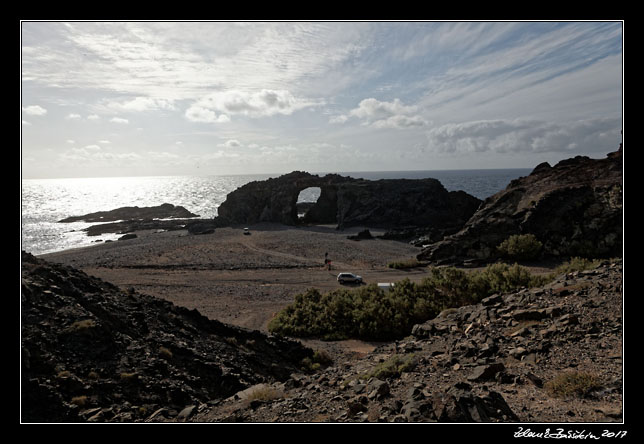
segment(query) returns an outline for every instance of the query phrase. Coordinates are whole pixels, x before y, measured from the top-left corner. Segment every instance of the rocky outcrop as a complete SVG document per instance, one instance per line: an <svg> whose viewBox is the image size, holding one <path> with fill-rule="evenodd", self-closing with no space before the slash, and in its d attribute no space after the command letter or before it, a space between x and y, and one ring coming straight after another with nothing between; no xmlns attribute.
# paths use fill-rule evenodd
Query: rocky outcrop
<svg viewBox="0 0 644 444"><path fill-rule="evenodd" d="M21 415L23 422L105 422L185 419L207 405L256 384L284 381L295 371L300 371L303 359L311 357L312 351L294 342L231 326L206 318L194 310L178 307L166 301L139 293L133 289L126 291L70 267L51 263L22 252L21 337L22 354Z"/></svg>
<svg viewBox="0 0 644 444"><path fill-rule="evenodd" d="M136 231L151 230L161 230L165 231L186 230L191 234L207 234L215 232L215 225L212 219L192 219L200 217L181 206L165 203L154 207L123 207L108 211L95 212L80 216L72 216L59 221L59 223L81 222L100 223L82 229L90 236L96 236L106 233L114 233L127 235ZM131 236L124 239L133 238Z"/></svg>
<svg viewBox="0 0 644 444"><path fill-rule="evenodd" d="M340 360L314 374L293 374L289 380L271 385L270 395L253 402L243 402L243 393L209 406L192 419L205 422L311 422L455 422L464 423L487 422L610 422L622 419L623 375L622 262L606 262L595 269L562 274L546 285L488 297L478 304L445 310L436 318L414 327L412 335L396 342L383 344L362 358L349 361ZM574 396L558 397L551 390L551 382L570 374L592 375L600 384Z"/></svg>
<svg viewBox="0 0 644 444"><path fill-rule="evenodd" d="M97 222L109 222L123 220L139 220L188 218L199 217L181 206L177 206L167 203L152 207L123 207L108 211L102 211L79 216L73 216L60 220L61 223L78 222L80 221L92 223Z"/></svg>
<svg viewBox="0 0 644 444"><path fill-rule="evenodd" d="M321 192L317 203L310 208L301 221L307 223L337 223L339 228L362 225L385 227L407 226L460 227L478 208L480 200L463 192L448 192L436 179L421 179L417 180L397 179L372 181L334 175L319 176L297 171L279 177L247 184L230 193L218 209L217 223L222 225L273 222L289 225L299 224L297 200L300 190L311 187L319 187Z"/></svg>
<svg viewBox="0 0 644 444"><path fill-rule="evenodd" d="M438 262L457 262L466 259L494 260L497 256L496 247L511 235L532 233L543 245L543 255L550 256L616 257L622 254L623 197L622 192L622 148L603 159L592 159L581 156L559 162L554 166L544 163L537 166L530 175L512 181L506 189L485 200L481 206L460 231L428 246L418 257L419 260Z"/></svg>

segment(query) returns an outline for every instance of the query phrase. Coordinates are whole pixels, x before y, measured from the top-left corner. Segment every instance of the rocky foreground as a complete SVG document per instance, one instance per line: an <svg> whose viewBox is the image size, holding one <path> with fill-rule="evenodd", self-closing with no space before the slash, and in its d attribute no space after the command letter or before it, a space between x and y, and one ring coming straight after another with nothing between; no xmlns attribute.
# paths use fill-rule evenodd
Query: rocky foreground
<svg viewBox="0 0 644 444"><path fill-rule="evenodd" d="M186 417L194 411L190 407L222 399L257 383L288 380L293 372L299 371L303 359L311 357L313 352L298 343L223 324L205 317L199 313L132 290L124 291L113 285L67 266L50 263L23 252L22 257L22 366L22 421L27 422L113 422L156 421Z"/></svg>
<svg viewBox="0 0 644 444"><path fill-rule="evenodd" d="M398 422L618 422L622 420L623 369L622 348L622 263L606 262L597 269L563 275L542 288L525 289L513 294L491 296L479 304L445 311L435 319L414 327L412 335L400 341L383 345L360 360L334 363L315 375L294 374L287 381L255 386L223 401L202 408L192 419L196 421Z"/></svg>
<svg viewBox="0 0 644 444"><path fill-rule="evenodd" d="M543 287L489 297L480 304L447 310L435 319L415 326L409 338L385 344L362 356L333 353L333 342L314 351L295 342L227 325L204 317L198 313L132 290L126 291L70 267L49 263L24 253L22 283L22 419L26 422L373 422L616 422L623 420L622 301L622 261L605 262L595 270L565 274ZM556 383L566 376L593 382L589 385L561 389Z"/></svg>

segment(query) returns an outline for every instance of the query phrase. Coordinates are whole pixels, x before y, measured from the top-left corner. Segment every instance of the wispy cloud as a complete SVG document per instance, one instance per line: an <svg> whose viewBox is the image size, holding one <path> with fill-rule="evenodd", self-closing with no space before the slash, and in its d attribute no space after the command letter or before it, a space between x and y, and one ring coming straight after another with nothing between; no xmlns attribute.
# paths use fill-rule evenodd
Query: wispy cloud
<svg viewBox="0 0 644 444"><path fill-rule="evenodd" d="M601 153L608 151L611 147L611 142L621 129L621 119L598 119L578 121L571 124L560 124L551 122L516 119L518 120L496 120L472 121L455 124L446 124L427 131L428 148L434 152L461 153L488 152L493 153L528 152L532 153L555 152L573 152L581 147L590 152Z"/></svg>
<svg viewBox="0 0 644 444"><path fill-rule="evenodd" d="M542 153L588 154L618 145L622 108L622 24L618 22L71 22L22 22L22 120L23 152L44 152L49 149L88 160L98 167L101 161L119 166L117 159L127 159L147 174L163 164L182 166L187 174L197 165L217 173L221 167L239 173L312 168L333 170L359 161L367 169L479 167L474 158L506 161L513 152L527 164ZM52 147L52 140L62 141L63 148Z"/></svg>
<svg viewBox="0 0 644 444"><path fill-rule="evenodd" d="M217 92L206 95L190 106L186 112L186 117L190 120L204 122L221 122L222 116L225 122L228 115L242 115L254 118L272 116L278 114L289 115L296 111L309 107L322 105L322 103L306 99L297 98L290 92L286 90L271 90L263 89L256 92L234 91Z"/></svg>

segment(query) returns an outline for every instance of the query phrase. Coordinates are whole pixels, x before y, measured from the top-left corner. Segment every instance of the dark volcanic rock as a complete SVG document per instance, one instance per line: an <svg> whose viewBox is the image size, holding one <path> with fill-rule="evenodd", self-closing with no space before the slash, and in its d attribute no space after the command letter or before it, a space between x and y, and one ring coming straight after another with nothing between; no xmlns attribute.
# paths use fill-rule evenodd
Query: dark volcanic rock
<svg viewBox="0 0 644 444"><path fill-rule="evenodd" d="M166 301L137 293L134 289L124 292L115 286L70 267L49 263L23 252L21 305L22 335L22 420L26 422L161 420L174 412L174 417L187 407L220 400L257 383L286 380L292 372L299 371L302 359L312 356L312 351L293 341L266 336L257 331L249 331L210 320L194 310L178 307Z"/></svg>
<svg viewBox="0 0 644 444"><path fill-rule="evenodd" d="M530 175L512 181L506 189L487 199L459 232L429 246L418 256L419 260L442 262L448 261L455 262L469 258L492 260L499 256L495 248L511 235L531 233L543 244L543 253L548 256L614 257L622 254L622 161L623 157L621 148L617 152L611 153L604 159L592 159L580 156L560 162L553 167L543 163L534 169Z"/></svg>
<svg viewBox="0 0 644 444"><path fill-rule="evenodd" d="M215 225L212 219L190 219L200 217L181 206L164 203L155 207L124 207L109 211L96 212L81 216L75 216L64 219L58 222L64 223L81 221L88 222L102 222L83 229L89 236L95 236L107 233L114 233L125 234L145 230L161 230L170 231L187 229L190 234L207 234L215 232Z"/></svg>
<svg viewBox="0 0 644 444"><path fill-rule="evenodd" d="M261 222L275 222L293 226L299 222L297 200L300 190L311 187L318 187L322 190L318 202L308 210L302 221L306 223L337 223L340 228L361 225L388 227L403 226L460 227L478 208L480 200L463 192L449 192L435 179L421 179L417 180L397 179L372 181L334 175L319 176L297 171L276 178L249 183L230 193L218 209L218 224L225 225Z"/></svg>
<svg viewBox="0 0 644 444"><path fill-rule="evenodd" d="M363 240L369 240L374 239L369 230L364 230L355 235L351 235L346 237L350 240L354 240L358 241Z"/></svg>
<svg viewBox="0 0 644 444"><path fill-rule="evenodd" d="M181 206L175 206L169 203L165 203L155 207L123 207L108 211L102 211L79 216L73 216L58 221L63 223L83 221L86 222L106 222L122 220L160 219L181 218L186 218L199 217Z"/></svg>
<svg viewBox="0 0 644 444"><path fill-rule="evenodd" d="M486 396L476 396L470 393L469 390L460 388L456 386L449 389L440 401L440 405L437 409L438 422L458 422L462 423L481 422L503 422L518 421L518 417L510 408L503 397L498 393L490 390Z"/></svg>

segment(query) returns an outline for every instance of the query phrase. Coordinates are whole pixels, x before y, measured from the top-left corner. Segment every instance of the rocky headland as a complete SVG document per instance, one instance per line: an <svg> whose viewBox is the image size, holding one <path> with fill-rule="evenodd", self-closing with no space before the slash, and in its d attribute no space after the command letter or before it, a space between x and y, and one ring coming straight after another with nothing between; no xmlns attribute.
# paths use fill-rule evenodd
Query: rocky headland
<svg viewBox="0 0 644 444"><path fill-rule="evenodd" d="M276 178L249 183L230 193L218 209L217 223L223 225L246 224L269 222L293 226L300 223L323 224L337 224L338 228L360 226L383 227L387 228L428 226L443 230L456 230L464 224L479 206L480 200L462 191L448 192L437 179L421 179L415 180L401 179L365 180L331 174L322 177L304 172L296 171ZM315 205L310 206L301 221L298 217L297 199L300 191L310 187L319 187L322 191Z"/></svg>
<svg viewBox="0 0 644 444"><path fill-rule="evenodd" d="M511 235L532 234L543 244L542 256L559 257L613 257L622 255L623 197L623 181L622 174L623 156L621 146L618 151L609 154L603 159L592 159L582 156L561 161L554 166L544 163L537 166L530 175L513 181L503 190L487 199L458 232L428 246L418 255L418 259L438 263L455 263L473 259L493 261L500 257L496 247Z"/></svg>

